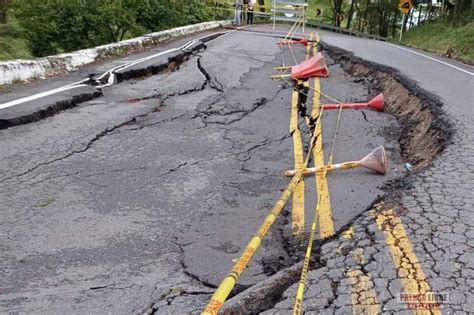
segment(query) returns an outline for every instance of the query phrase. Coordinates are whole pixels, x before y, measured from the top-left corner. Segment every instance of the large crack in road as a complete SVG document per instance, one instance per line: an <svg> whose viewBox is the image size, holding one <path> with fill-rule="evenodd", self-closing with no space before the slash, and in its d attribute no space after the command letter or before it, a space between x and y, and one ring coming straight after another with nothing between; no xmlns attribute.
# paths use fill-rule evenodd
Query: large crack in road
<svg viewBox="0 0 474 315"><path fill-rule="evenodd" d="M393 69L368 62L354 57L349 52L324 44L325 52L335 60L335 64L340 64L345 71L355 78L355 82L367 84L371 90L382 91L386 97L386 110L395 115L403 127L399 141L403 157L414 165L416 171L420 171L429 166L435 157L443 151L452 138L453 130L452 125L441 110L442 104L438 97L422 89L414 82ZM357 250L362 250L362 258L357 264L364 277L373 278L375 256L383 250L376 241L376 236L367 217L374 207L382 201L400 206L399 198L403 191L410 187L409 182L413 180L413 174L408 174L386 185L386 195L376 200L366 211L355 217L332 237L316 243L313 252L314 261L310 268L316 276L309 280L308 287L315 284L312 280L324 283L324 274L330 272L325 279L330 281L327 286L319 285L324 290L330 289L332 295L325 300L321 290L319 295L305 294L309 297L304 311L322 312L341 308L343 304L334 304L339 296L339 292L350 292L350 290L340 288L343 277L332 277L330 273L335 274L331 269L337 268L339 259L332 249L337 248L337 252L342 259ZM255 313L272 314L292 311L295 287L300 277L300 272L302 262L296 265L280 272L275 276L233 298L224 306L223 314ZM344 232L348 229L363 229L352 243L345 241ZM358 305L374 305L374 301L359 300L367 293L358 290L357 295ZM380 303L382 312L391 309L393 305L387 306L389 300L383 297ZM409 261L406 252L402 251L401 261ZM395 239L394 246L399 247L401 241L392 234ZM399 279L393 278L385 284L391 288L391 282ZM413 265L407 264L406 269L414 269ZM417 282L418 290L422 290L421 283ZM350 304L345 307L356 307ZM425 248L426 253L432 252ZM378 252L372 249L378 247ZM368 121L364 113L364 120ZM346 263L342 266L351 266ZM414 278L418 279L415 272Z"/></svg>
<svg viewBox="0 0 474 315"><path fill-rule="evenodd" d="M129 80L104 91L104 96L30 126L20 126L1 131L3 145L8 150L2 153L2 230L9 231L1 245L4 254L1 267L8 272L0 284L5 295L0 298L1 311L65 311L68 304L76 311L175 313L198 312L206 302L288 182L282 173L294 165L288 126L291 88L268 80L279 62L279 49L272 37L263 37L256 42L251 34L235 32L227 40L210 43L207 50L181 64L177 71ZM390 69L373 66L326 45L331 77L322 82L322 91L340 100L363 101L384 90L390 114L344 112L335 158L337 162L360 158L379 144L385 144L390 160L390 168L386 178L361 170L332 174L329 179L336 236L315 242L306 296L312 306L306 310L319 311L345 307L350 286L346 278L346 266L357 269L351 274L363 279L384 274L387 283L376 282L382 309L393 309L393 301L387 297L399 288L393 270L380 270L373 264L388 254L370 210L381 201L400 208L414 176L403 170L404 162L413 163L415 172L422 172L453 138L450 124L440 113L438 100ZM286 312L291 308L305 246L291 236L291 204L284 209L226 305L226 313ZM338 113L324 113L324 146L329 147ZM307 178L307 215L310 219L315 206L314 178ZM309 140L311 129L301 125L304 139ZM428 203L437 198L428 188ZM50 298L56 302L45 307L44 300ZM353 229L352 238L344 238L349 228ZM297 50L298 59L303 57L303 50ZM431 223L437 219L423 214ZM361 292L355 300L364 299ZM47 297L37 292L49 292Z"/></svg>

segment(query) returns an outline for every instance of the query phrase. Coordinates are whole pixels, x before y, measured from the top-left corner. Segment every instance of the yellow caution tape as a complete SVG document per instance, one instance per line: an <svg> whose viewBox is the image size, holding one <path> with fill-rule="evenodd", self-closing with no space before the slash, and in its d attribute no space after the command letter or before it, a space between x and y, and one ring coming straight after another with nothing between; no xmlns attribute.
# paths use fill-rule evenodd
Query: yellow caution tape
<svg viewBox="0 0 474 315"><path fill-rule="evenodd" d="M201 314L204 315L216 315L224 303L234 287L241 274L259 247L263 239L266 235L269 229L273 224L291 195L299 181L302 179L303 174L302 170L298 170L295 175L270 212L267 216L257 232L248 243L243 253L231 270L222 281L212 296L209 302ZM317 135L314 132L310 141L309 152L313 150L316 140ZM309 162L310 154L306 156L303 168L306 168ZM316 126L320 123L323 109L321 112L316 122Z"/></svg>
<svg viewBox="0 0 474 315"><path fill-rule="evenodd" d="M312 247L317 229L318 217L319 219L321 238L326 237L334 233L329 195L329 191L326 178L326 171L316 174L316 185L318 198L310 233L299 284L298 285L293 311L293 315L299 315L302 311L302 307L305 285L311 257ZM314 133L316 141L312 150L315 165L324 165L324 161L322 145L322 126L321 121L322 115L322 111L319 106L320 88L320 83L318 78L314 78L314 86L315 92L313 98L313 102L312 117L318 117L319 122L315 127ZM312 32L310 39L316 38L316 43L319 43L319 34L314 35ZM314 44L314 54L317 54L317 44Z"/></svg>
<svg viewBox="0 0 474 315"><path fill-rule="evenodd" d="M320 206L321 199L318 195L318 203L316 207L315 215L311 226L311 230L306 251L302 270L300 280L297 291L296 296L295 302L293 310L293 315L297 315L301 314L304 291L307 275L309 269L309 265L311 257L312 247L316 233L317 225L318 210Z"/></svg>
<svg viewBox="0 0 474 315"><path fill-rule="evenodd" d="M243 253L231 270L223 280L211 298L209 303L201 314L217 314L217 313L229 295L241 274L260 245L262 240L265 236L291 195L300 179L302 178L302 171L297 171L297 174L293 178L274 206L271 211L267 216L257 232L247 245Z"/></svg>

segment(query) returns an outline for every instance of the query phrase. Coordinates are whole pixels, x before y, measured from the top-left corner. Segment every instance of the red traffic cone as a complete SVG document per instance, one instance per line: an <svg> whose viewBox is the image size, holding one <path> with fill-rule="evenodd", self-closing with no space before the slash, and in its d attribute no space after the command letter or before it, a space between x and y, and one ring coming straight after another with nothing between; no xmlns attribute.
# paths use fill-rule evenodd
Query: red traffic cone
<svg viewBox="0 0 474 315"><path fill-rule="evenodd" d="M307 46L309 42L307 38L303 38L299 40L284 40L279 42L278 45L288 45L299 44Z"/></svg>
<svg viewBox="0 0 474 315"><path fill-rule="evenodd" d="M328 69L324 61L324 57L321 53L317 53L316 56L306 60L299 64L292 67L291 70L291 78L295 80L306 79L312 77L328 77L329 73Z"/></svg>
<svg viewBox="0 0 474 315"><path fill-rule="evenodd" d="M275 75L271 77L274 80L280 80L291 77L294 80L302 80L307 79L313 77L325 77L329 76L329 71L324 61L324 57L321 53L317 53L316 56L306 60L299 64L291 67L291 74ZM279 67L278 70L287 69L290 67Z"/></svg>
<svg viewBox="0 0 474 315"><path fill-rule="evenodd" d="M327 109L339 109L340 107L345 108L370 108L379 111L383 111L384 109L384 97L382 93L380 93L380 94L373 98L373 99L366 103L356 103L334 104L325 104L321 105L322 108Z"/></svg>
<svg viewBox="0 0 474 315"><path fill-rule="evenodd" d="M346 170L358 167L363 167L374 171L380 174L384 175L387 171L388 167L387 156L385 150L383 146L379 146L370 153L358 161L354 161L317 167L307 168L303 170L303 176L308 176L315 173L324 171L328 172L340 169ZM296 170L289 170L285 172L285 176L291 177L296 174Z"/></svg>

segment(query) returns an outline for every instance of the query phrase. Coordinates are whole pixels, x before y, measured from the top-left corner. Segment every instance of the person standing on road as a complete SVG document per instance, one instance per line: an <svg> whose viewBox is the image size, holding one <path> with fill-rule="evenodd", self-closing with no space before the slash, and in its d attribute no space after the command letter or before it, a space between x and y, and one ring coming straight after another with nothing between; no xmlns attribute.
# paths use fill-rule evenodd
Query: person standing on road
<svg viewBox="0 0 474 315"><path fill-rule="evenodd" d="M247 9L247 24L252 26L253 22L254 6L256 1L257 0L248 0Z"/></svg>
<svg viewBox="0 0 474 315"><path fill-rule="evenodd" d="M235 8L234 15L234 23L232 23L236 26L240 26L241 24L241 19L242 7L243 3L242 0L235 0L235 5L234 3Z"/></svg>

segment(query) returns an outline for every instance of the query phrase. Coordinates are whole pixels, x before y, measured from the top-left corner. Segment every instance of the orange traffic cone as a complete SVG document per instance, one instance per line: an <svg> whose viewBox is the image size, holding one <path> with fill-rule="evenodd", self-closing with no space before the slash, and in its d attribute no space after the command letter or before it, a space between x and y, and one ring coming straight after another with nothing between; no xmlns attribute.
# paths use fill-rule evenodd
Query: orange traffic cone
<svg viewBox="0 0 474 315"><path fill-rule="evenodd" d="M302 80L307 79L313 77L328 77L329 73L328 69L324 61L324 57L321 53L317 53L316 56L306 60L299 64L291 67L291 74L281 75L276 75L272 76L272 80L279 80L290 77L295 80Z"/></svg>
<svg viewBox="0 0 474 315"><path fill-rule="evenodd" d="M307 46L309 43L308 39L307 38L303 38L299 40L284 40L279 42L278 45L288 45L299 44Z"/></svg>
<svg viewBox="0 0 474 315"><path fill-rule="evenodd" d="M358 161L344 162L344 163L308 168L303 171L303 176L309 176L317 172L321 172L325 171L328 172L340 169L350 169L358 167L363 167L374 171L380 174L384 175L386 172L388 167L387 158L385 150L383 146L379 146L370 153ZM289 170L285 172L285 176L291 177L296 174L296 170Z"/></svg>
<svg viewBox="0 0 474 315"><path fill-rule="evenodd" d="M373 99L366 103L356 103L334 104L325 104L321 105L322 108L327 109L339 109L340 107L345 108L370 108L379 111L383 111L384 109L384 97L382 93L380 93L380 94L373 98Z"/></svg>

